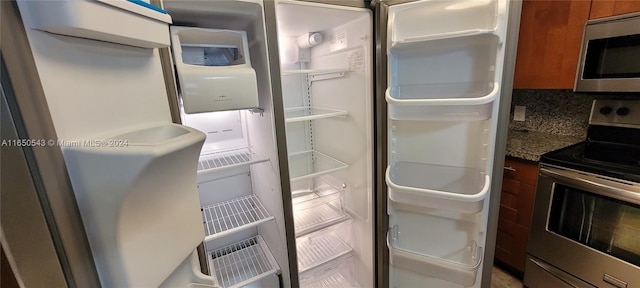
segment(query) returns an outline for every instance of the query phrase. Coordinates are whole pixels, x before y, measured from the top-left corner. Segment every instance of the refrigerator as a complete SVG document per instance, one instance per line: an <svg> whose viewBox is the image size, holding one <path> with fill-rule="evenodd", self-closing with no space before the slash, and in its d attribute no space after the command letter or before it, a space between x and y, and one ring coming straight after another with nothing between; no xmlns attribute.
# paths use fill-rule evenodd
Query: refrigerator
<svg viewBox="0 0 640 288"><path fill-rule="evenodd" d="M488 276L486 255L493 256L491 223L497 221L495 194L494 157L500 154L499 118L511 69L506 68L507 38L512 3L506 0L418 1L193 1L166 0L162 2L85 0L77 1L19 1L12 7L25 28L15 32L15 44L25 56L8 65L9 77L2 87L14 86L17 96L31 83L33 99L14 99L27 135L49 136L32 161L51 158L52 166L38 168L44 176L56 167L64 170L55 177L42 177L44 191L39 195L65 279L70 286L151 287L480 287ZM40 118L28 113L28 104L45 111ZM31 76L18 79L20 68L29 71ZM36 131L44 122L48 132Z"/></svg>

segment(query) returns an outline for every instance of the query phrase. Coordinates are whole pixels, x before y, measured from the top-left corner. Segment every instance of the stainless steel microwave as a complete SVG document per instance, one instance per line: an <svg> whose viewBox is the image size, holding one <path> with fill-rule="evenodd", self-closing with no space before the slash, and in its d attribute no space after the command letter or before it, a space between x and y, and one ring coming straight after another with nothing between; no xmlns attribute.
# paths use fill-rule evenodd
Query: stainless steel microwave
<svg viewBox="0 0 640 288"><path fill-rule="evenodd" d="M592 20L587 21L585 25L578 69L576 76L574 91L579 92L640 92L640 12Z"/></svg>

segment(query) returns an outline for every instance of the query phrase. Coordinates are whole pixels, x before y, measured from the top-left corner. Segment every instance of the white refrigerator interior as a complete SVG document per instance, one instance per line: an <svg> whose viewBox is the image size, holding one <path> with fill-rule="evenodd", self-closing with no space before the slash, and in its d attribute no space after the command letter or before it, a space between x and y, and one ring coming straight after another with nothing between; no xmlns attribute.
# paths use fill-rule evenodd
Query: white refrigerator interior
<svg viewBox="0 0 640 288"><path fill-rule="evenodd" d="M290 286L282 194L280 184L271 88L263 7L261 1L164 1L164 7L173 17L175 26L171 26L173 59L181 104L182 123L205 133L206 139L199 157L197 181L207 259L210 273L222 287L278 287L283 280L284 287ZM233 99L220 104L210 100L219 99L217 92Z"/></svg>
<svg viewBox="0 0 640 288"><path fill-rule="evenodd" d="M390 287L480 287L482 256L485 245L489 198L500 89L502 76L508 0L466 0L462 1L419 1L390 6L387 31L388 86L385 97L388 105L388 165L386 174L389 202L389 228L387 243L390 253Z"/></svg>
<svg viewBox="0 0 640 288"><path fill-rule="evenodd" d="M304 287L373 287L373 259L372 170L372 110L372 50L373 46L372 23L372 13L369 9L335 6L297 1L277 1L276 13L281 64L281 76L286 122L287 143L292 192L294 216L300 285Z"/></svg>

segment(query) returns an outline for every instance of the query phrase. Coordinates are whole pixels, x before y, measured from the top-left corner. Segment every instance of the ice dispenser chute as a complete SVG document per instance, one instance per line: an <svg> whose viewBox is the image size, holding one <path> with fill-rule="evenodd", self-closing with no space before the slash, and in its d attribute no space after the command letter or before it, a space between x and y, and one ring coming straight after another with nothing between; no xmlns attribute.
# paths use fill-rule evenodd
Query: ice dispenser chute
<svg viewBox="0 0 640 288"><path fill-rule="evenodd" d="M180 86L183 108L185 113L195 113L228 110L255 108L259 107L256 74L251 65L246 31L210 29L187 27L172 26L171 30L173 54Z"/></svg>

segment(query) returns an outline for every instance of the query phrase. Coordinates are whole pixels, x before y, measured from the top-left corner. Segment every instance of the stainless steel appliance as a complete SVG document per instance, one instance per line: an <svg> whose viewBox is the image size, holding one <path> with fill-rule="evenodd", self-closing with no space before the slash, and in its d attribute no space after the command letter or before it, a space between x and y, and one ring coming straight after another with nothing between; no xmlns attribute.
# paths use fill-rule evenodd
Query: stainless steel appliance
<svg viewBox="0 0 640 288"><path fill-rule="evenodd" d="M587 139L583 142L543 155L537 187L525 274L524 284L531 288L540 287L640 287L640 208L640 101L603 101L595 100L593 105Z"/></svg>
<svg viewBox="0 0 640 288"><path fill-rule="evenodd" d="M640 60L637 56L640 52L640 13L631 13L623 15L591 20L586 22L584 32L580 58L574 90L578 92L635 92L640 91Z"/></svg>

